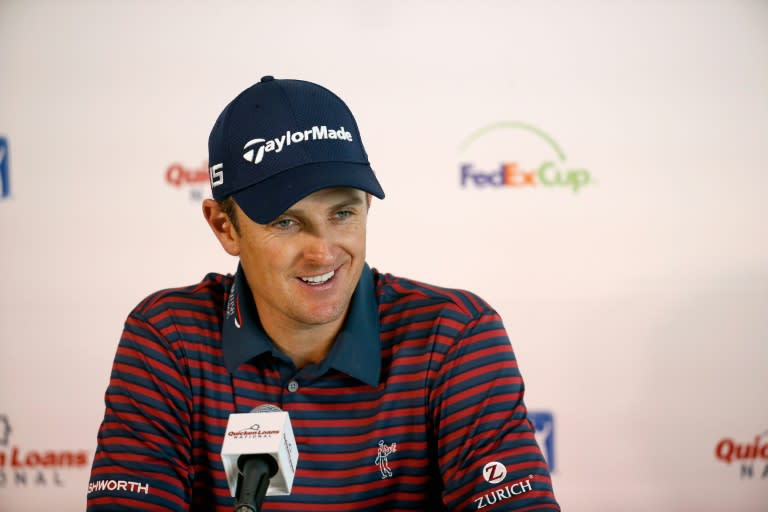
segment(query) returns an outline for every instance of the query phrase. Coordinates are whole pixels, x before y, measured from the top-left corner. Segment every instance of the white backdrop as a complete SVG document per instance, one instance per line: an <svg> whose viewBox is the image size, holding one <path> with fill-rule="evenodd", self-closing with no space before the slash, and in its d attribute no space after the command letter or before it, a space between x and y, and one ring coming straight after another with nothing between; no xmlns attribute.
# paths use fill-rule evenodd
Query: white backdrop
<svg viewBox="0 0 768 512"><path fill-rule="evenodd" d="M502 313L526 381L529 409L553 415L552 453L556 496L567 511L768 511L768 253L765 158L768 141L768 3L759 0L386 2L216 1L0 0L0 137L7 142L7 197L0 197L0 511L82 510L110 366L125 315L141 298L160 288L196 283L207 271L233 272L237 262L223 253L203 221L199 204L204 185L167 182L168 168L173 179L205 167L208 130L225 103L263 75L311 80L331 88L350 105L388 198L374 203L370 217L368 261L380 270L479 293ZM461 165L491 173L507 163L529 173L548 160L562 170L585 169L592 181L577 191L542 184L548 174L530 175L537 185L486 187L461 182ZM757 446L744 460L736 459L734 444ZM508 124L482 133L464 146L473 133L498 123Z"/></svg>

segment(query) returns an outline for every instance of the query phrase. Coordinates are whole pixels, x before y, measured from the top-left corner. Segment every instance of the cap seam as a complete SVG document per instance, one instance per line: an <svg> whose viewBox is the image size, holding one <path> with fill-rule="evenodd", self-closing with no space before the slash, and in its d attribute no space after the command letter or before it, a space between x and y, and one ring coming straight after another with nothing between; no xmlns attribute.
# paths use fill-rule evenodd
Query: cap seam
<svg viewBox="0 0 768 512"><path fill-rule="evenodd" d="M288 105L292 120L294 129L298 126L298 122L295 114L295 110L294 105L281 83L276 83L277 86L280 92L283 96L285 100ZM308 159L310 155L309 154L306 148L302 146L301 149L304 157Z"/></svg>

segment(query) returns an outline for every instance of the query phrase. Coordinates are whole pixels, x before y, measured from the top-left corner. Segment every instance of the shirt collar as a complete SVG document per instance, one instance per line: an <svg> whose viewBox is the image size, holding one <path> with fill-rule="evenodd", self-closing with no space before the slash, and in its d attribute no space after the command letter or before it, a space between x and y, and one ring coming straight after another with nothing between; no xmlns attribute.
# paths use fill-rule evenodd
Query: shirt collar
<svg viewBox="0 0 768 512"><path fill-rule="evenodd" d="M380 357L379 320L377 299L374 290L373 273L366 263L353 294L347 316L327 357L320 365L324 368L334 368L373 387L379 384L381 362ZM241 266L238 266L228 298L224 313L222 333L222 342L224 362L231 374L243 363L266 352L272 352L278 350L262 328L251 292L246 280Z"/></svg>

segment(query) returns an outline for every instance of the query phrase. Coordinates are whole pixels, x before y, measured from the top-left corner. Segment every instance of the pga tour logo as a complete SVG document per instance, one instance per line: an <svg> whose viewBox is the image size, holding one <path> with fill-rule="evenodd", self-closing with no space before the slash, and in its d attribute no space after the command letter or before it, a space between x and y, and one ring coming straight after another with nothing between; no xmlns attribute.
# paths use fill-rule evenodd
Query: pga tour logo
<svg viewBox="0 0 768 512"><path fill-rule="evenodd" d="M8 162L8 144L7 139L0 137L0 198L4 198L10 195L9 169Z"/></svg>
<svg viewBox="0 0 768 512"><path fill-rule="evenodd" d="M550 473L555 472L556 468L555 443L555 423L553 414L548 411L529 411L528 416L535 429L535 437L538 444L547 463Z"/></svg>

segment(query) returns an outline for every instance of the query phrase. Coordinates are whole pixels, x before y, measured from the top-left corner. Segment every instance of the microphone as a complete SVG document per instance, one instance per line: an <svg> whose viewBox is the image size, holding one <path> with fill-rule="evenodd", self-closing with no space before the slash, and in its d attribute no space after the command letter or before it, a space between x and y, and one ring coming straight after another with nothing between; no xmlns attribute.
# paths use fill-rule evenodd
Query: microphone
<svg viewBox="0 0 768 512"><path fill-rule="evenodd" d="M265 495L290 495L298 459L298 452L288 413L273 405L264 404L255 408L249 413L236 413L230 414L222 446L221 455L231 495L236 498L235 512L260 512Z"/></svg>

